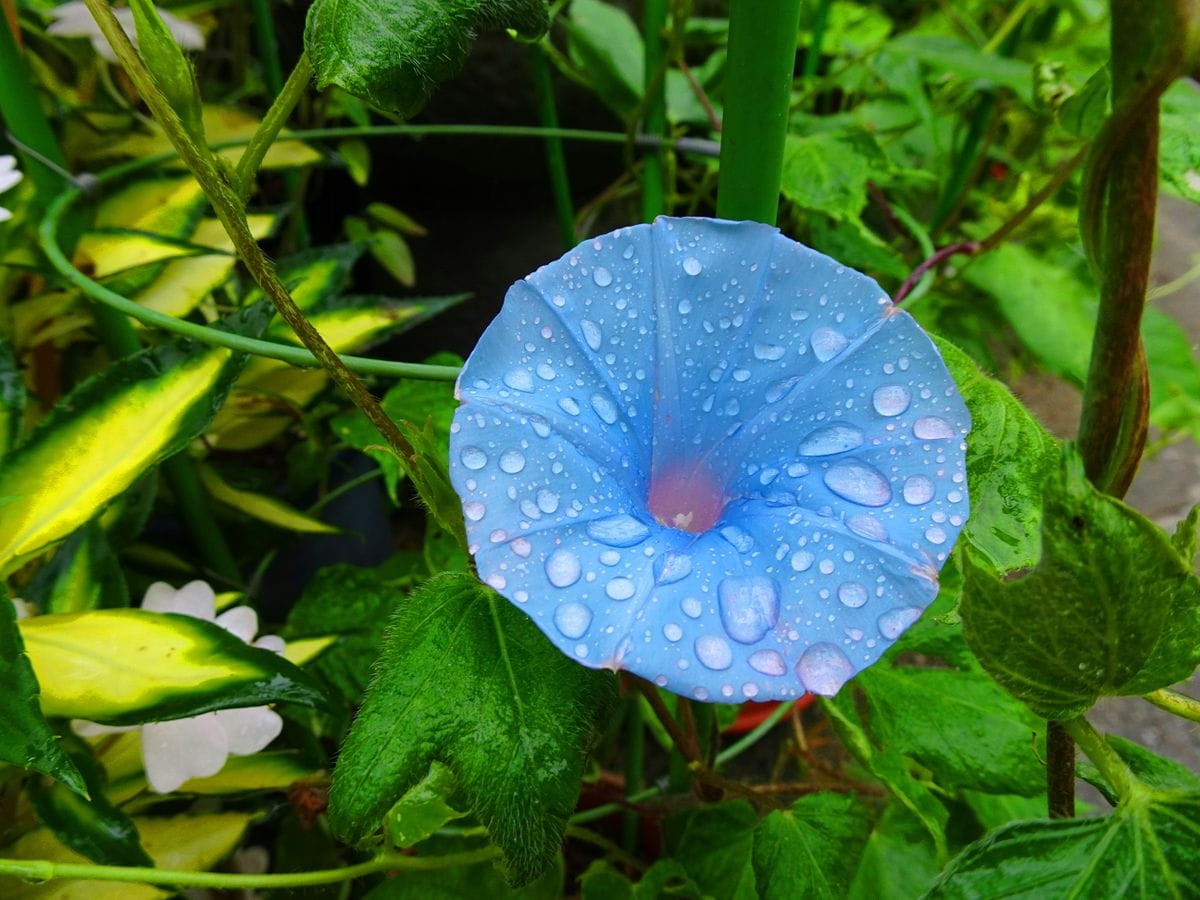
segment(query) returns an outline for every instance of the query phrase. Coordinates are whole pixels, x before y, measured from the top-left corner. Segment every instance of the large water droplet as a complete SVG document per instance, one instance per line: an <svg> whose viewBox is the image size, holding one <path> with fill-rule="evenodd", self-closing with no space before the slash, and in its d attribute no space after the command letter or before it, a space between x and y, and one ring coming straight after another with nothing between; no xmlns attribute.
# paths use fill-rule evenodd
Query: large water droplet
<svg viewBox="0 0 1200 900"><path fill-rule="evenodd" d="M795 552L791 558L790 564L794 571L799 572L804 572L811 568L816 557L811 553L806 551L801 550Z"/></svg>
<svg viewBox="0 0 1200 900"><path fill-rule="evenodd" d="M956 437L954 429L942 418L931 416L917 419L913 425L913 433L916 438L923 440L951 439Z"/></svg>
<svg viewBox="0 0 1200 900"><path fill-rule="evenodd" d="M593 279L596 285L600 287L606 287L612 284L613 277L610 271L606 267L598 266L593 271Z"/></svg>
<svg viewBox="0 0 1200 900"><path fill-rule="evenodd" d="M675 583L687 577L692 572L692 561L689 555L672 551L660 556L655 564L655 577L658 584L662 585Z"/></svg>
<svg viewBox="0 0 1200 900"><path fill-rule="evenodd" d="M770 676L782 676L786 674L786 663L782 655L774 650L759 650L750 655L748 662L751 667L762 674Z"/></svg>
<svg viewBox="0 0 1200 900"><path fill-rule="evenodd" d="M625 548L639 544L649 536L650 530L645 523L629 515L623 514L589 522L586 528L587 534L593 539L609 546Z"/></svg>
<svg viewBox="0 0 1200 900"><path fill-rule="evenodd" d="M712 670L719 671L729 668L732 663L732 651L728 643L717 635L702 635L695 641L694 648L697 657L704 666Z"/></svg>
<svg viewBox="0 0 1200 900"><path fill-rule="evenodd" d="M677 642L683 637L683 629L677 623L668 623L663 628L663 634L670 642Z"/></svg>
<svg viewBox="0 0 1200 900"><path fill-rule="evenodd" d="M487 465L488 459L487 455L481 448L474 446L469 446L462 449L460 456L460 460L467 469L474 470L479 470L483 468Z"/></svg>
<svg viewBox="0 0 1200 900"><path fill-rule="evenodd" d="M721 536L732 546L739 552L746 553L752 549L754 542L753 537L743 529L735 525L729 525L720 529Z"/></svg>
<svg viewBox="0 0 1200 900"><path fill-rule="evenodd" d="M872 401L875 409L881 416L893 417L901 414L907 410L911 401L911 391L903 385L885 385L876 389L873 394Z"/></svg>
<svg viewBox="0 0 1200 900"><path fill-rule="evenodd" d="M796 674L809 692L825 696L833 696L855 672L853 665L838 648L828 643L819 643L811 646L802 654L796 665Z"/></svg>
<svg viewBox="0 0 1200 900"><path fill-rule="evenodd" d="M914 607L891 609L879 616L877 623L880 633L885 639L894 640L919 618L924 610Z"/></svg>
<svg viewBox="0 0 1200 900"><path fill-rule="evenodd" d="M545 568L548 579L553 586L560 588L569 587L578 581L582 573L582 567L579 559L573 552L563 549L557 549L546 559Z"/></svg>
<svg viewBox="0 0 1200 900"><path fill-rule="evenodd" d="M600 419L607 424L612 425L617 421L618 415L617 409L611 400L602 394L594 394L591 399L591 404L592 408Z"/></svg>
<svg viewBox="0 0 1200 900"><path fill-rule="evenodd" d="M718 584L718 602L722 623L729 636L740 643L747 644L757 643L777 624L779 615L779 593L771 579L761 576L727 577Z"/></svg>
<svg viewBox="0 0 1200 900"><path fill-rule="evenodd" d="M486 507L482 502L476 501L469 501L463 505L464 514L468 521L475 522L480 521L486 513Z"/></svg>
<svg viewBox="0 0 1200 900"><path fill-rule="evenodd" d="M817 359L821 362L827 362L842 351L849 343L846 337L836 330L826 327L815 329L810 338L810 343Z"/></svg>
<svg viewBox="0 0 1200 900"><path fill-rule="evenodd" d="M766 392L765 398L768 403L774 403L780 400L789 393L792 388L801 380L798 377L794 376L782 380L771 385Z"/></svg>
<svg viewBox="0 0 1200 900"><path fill-rule="evenodd" d="M576 602L567 602L560 605L555 611L554 620L556 626L563 635L570 639L578 639L585 634L592 620L593 615L591 610L583 604Z"/></svg>
<svg viewBox="0 0 1200 900"><path fill-rule="evenodd" d="M503 377L503 381L510 388L522 392L532 392L534 389L533 377L527 370L521 369L515 369L506 373Z"/></svg>
<svg viewBox="0 0 1200 900"><path fill-rule="evenodd" d="M702 265L699 260L694 257L687 257L683 262L683 270L690 276L697 276L702 270Z"/></svg>
<svg viewBox="0 0 1200 900"><path fill-rule="evenodd" d="M865 463L851 460L836 462L824 474L824 482L831 491L844 499L862 506L873 507L883 507L891 501L892 494L889 482L877 469Z"/></svg>
<svg viewBox="0 0 1200 900"><path fill-rule="evenodd" d="M557 511L559 504L559 496L555 493L547 489L540 489L536 495L536 504L539 510L547 514L551 514Z"/></svg>
<svg viewBox="0 0 1200 900"><path fill-rule="evenodd" d="M580 324L585 340L590 349L594 351L598 351L602 345L603 334L600 326L591 320L583 319Z"/></svg>
<svg viewBox="0 0 1200 900"><path fill-rule="evenodd" d="M681 600L680 605L683 612L690 618L695 619L700 617L703 612L703 604L699 599L693 596L688 596Z"/></svg>
<svg viewBox="0 0 1200 900"><path fill-rule="evenodd" d="M753 351L755 358L764 361L776 361L782 358L786 352L784 346L762 343L758 343L754 345Z"/></svg>
<svg viewBox="0 0 1200 900"><path fill-rule="evenodd" d="M869 515L855 515L847 518L846 523L848 528L857 535L878 542L884 542L888 540L887 530L881 522Z"/></svg>
<svg viewBox="0 0 1200 900"><path fill-rule="evenodd" d="M858 608L866 604L868 600L868 593L867 589L863 584L856 582L847 582L840 585L838 589L838 597L841 603L850 608Z"/></svg>
<svg viewBox="0 0 1200 900"><path fill-rule="evenodd" d="M541 363L537 365L536 370L537 375L543 380L550 381L554 380L556 376L556 371L552 366L546 363Z"/></svg>
<svg viewBox="0 0 1200 900"><path fill-rule="evenodd" d="M935 483L927 476L918 474L907 478L902 489L902 494L905 502L911 505L921 505L928 502L935 496Z"/></svg>
<svg viewBox="0 0 1200 900"><path fill-rule="evenodd" d="M551 433L551 427L547 421L543 417L534 415L530 417L530 423L532 428L537 435L542 438L548 437Z"/></svg>
<svg viewBox="0 0 1200 900"><path fill-rule="evenodd" d="M572 397L563 397L558 402L559 407L572 416L578 416L581 410L578 403Z"/></svg>
<svg viewBox="0 0 1200 900"><path fill-rule="evenodd" d="M798 451L801 455L809 457L822 457L846 452L860 447L864 442L864 435L859 429L844 425L833 425L817 429L804 438L799 447Z"/></svg>
<svg viewBox="0 0 1200 900"><path fill-rule="evenodd" d="M519 451L515 449L510 449L503 452L498 463L500 469L507 474L516 474L520 472L525 468L526 460L523 454Z"/></svg>
<svg viewBox="0 0 1200 900"><path fill-rule="evenodd" d="M636 592L636 588L633 581L624 577L616 577L608 582L605 589L606 593L611 599L619 601L629 600Z"/></svg>
<svg viewBox="0 0 1200 900"><path fill-rule="evenodd" d="M925 532L925 538L931 543L935 545L942 545L947 539L947 535L944 529L937 526L931 526Z"/></svg>

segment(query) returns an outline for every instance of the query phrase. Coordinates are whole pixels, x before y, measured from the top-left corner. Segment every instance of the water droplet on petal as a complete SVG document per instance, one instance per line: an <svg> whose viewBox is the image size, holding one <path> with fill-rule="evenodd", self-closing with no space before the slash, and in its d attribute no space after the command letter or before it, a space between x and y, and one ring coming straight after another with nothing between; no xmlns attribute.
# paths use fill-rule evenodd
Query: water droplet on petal
<svg viewBox="0 0 1200 900"><path fill-rule="evenodd" d="M531 555L532 549L532 545L529 540L523 537L517 537L510 544L512 551L518 556L522 558L527 558Z"/></svg>
<svg viewBox="0 0 1200 900"><path fill-rule="evenodd" d="M593 279L596 285L600 287L606 287L612 284L613 278L612 274L607 268L600 266L593 269Z"/></svg>
<svg viewBox="0 0 1200 900"><path fill-rule="evenodd" d="M931 543L937 545L943 544L947 539L946 532L941 528L937 526L930 526L925 533L925 538Z"/></svg>
<svg viewBox="0 0 1200 900"><path fill-rule="evenodd" d="M505 450L501 456L498 464L501 470L508 474L516 474L520 472L525 468L526 460L524 456L520 451L513 449Z"/></svg>
<svg viewBox="0 0 1200 900"><path fill-rule="evenodd" d="M619 601L627 600L633 596L636 592L636 588L634 584L630 579L623 577L616 577L609 581L605 589L606 593L611 599Z"/></svg>
<svg viewBox="0 0 1200 900"><path fill-rule="evenodd" d="M672 623L668 623L663 628L663 635L670 641L675 642L680 640L683 635L683 630L678 624Z"/></svg>
<svg viewBox="0 0 1200 900"><path fill-rule="evenodd" d="M687 257L683 263L683 270L690 276L697 276L702 270L702 265L699 260L694 257Z"/></svg>
<svg viewBox="0 0 1200 900"><path fill-rule="evenodd" d="M753 351L755 358L764 361L775 361L781 359L785 353L785 348L779 345L760 343L754 345Z"/></svg>
<svg viewBox="0 0 1200 900"><path fill-rule="evenodd" d="M695 640L694 649L697 657L704 666L712 670L719 671L729 668L732 663L732 651L728 643L717 635L703 635Z"/></svg>
<svg viewBox="0 0 1200 900"><path fill-rule="evenodd" d="M771 579L761 576L727 577L718 584L718 602L722 623L729 636L740 643L747 644L757 643L777 624L779 615L779 593Z"/></svg>
<svg viewBox="0 0 1200 900"><path fill-rule="evenodd" d="M729 525L720 529L720 535L732 546L741 553L746 553L752 549L754 542L753 537L743 529L735 525Z"/></svg>
<svg viewBox="0 0 1200 900"><path fill-rule="evenodd" d="M809 341L817 359L821 362L827 362L843 350L849 343L846 337L834 329L824 327L814 330Z"/></svg>
<svg viewBox="0 0 1200 900"><path fill-rule="evenodd" d="M591 610L580 602L568 602L560 605L555 611L554 620L556 626L563 635L570 639L577 639L583 636L590 626L593 615Z"/></svg>
<svg viewBox="0 0 1200 900"><path fill-rule="evenodd" d="M810 433L801 443L798 451L801 455L809 457L820 457L838 454L858 448L864 443L864 435L859 429L844 425L833 425L818 429Z"/></svg>
<svg viewBox="0 0 1200 900"><path fill-rule="evenodd" d="M801 477L809 473L809 467L805 464L801 462L793 462L787 466L787 475L790 477Z"/></svg>
<svg viewBox="0 0 1200 900"><path fill-rule="evenodd" d="M577 402L572 397L563 397L558 402L559 407L572 416L578 416L581 410Z"/></svg>
<svg viewBox="0 0 1200 900"><path fill-rule="evenodd" d="M479 470L485 467L488 461L487 455L481 448L473 446L469 446L462 449L460 456L460 460L466 469L475 470Z"/></svg>
<svg viewBox="0 0 1200 900"><path fill-rule="evenodd" d="M675 583L687 577L692 572L692 560L688 555L676 552L668 552L657 560L655 566L655 577L658 584L662 585Z"/></svg>
<svg viewBox="0 0 1200 900"><path fill-rule="evenodd" d="M682 611L690 618L695 619L700 617L703 612L703 604L699 599L693 596L688 596L683 599L680 604Z"/></svg>
<svg viewBox="0 0 1200 900"><path fill-rule="evenodd" d="M544 380L549 381L555 380L556 372L552 366L546 363L541 363L536 368L537 375Z"/></svg>
<svg viewBox="0 0 1200 900"><path fill-rule="evenodd" d="M759 650L750 655L748 662L751 667L762 674L772 676L784 676L787 670L785 661L781 654L774 650Z"/></svg>
<svg viewBox="0 0 1200 900"><path fill-rule="evenodd" d="M689 299L684 298L679 301L677 308L680 315L688 315L692 310L692 305Z"/></svg>
<svg viewBox="0 0 1200 900"><path fill-rule="evenodd" d="M902 491L905 502L911 505L921 505L930 501L935 493L935 486L933 480L924 475L913 475L906 479Z"/></svg>
<svg viewBox="0 0 1200 900"><path fill-rule="evenodd" d="M844 499L862 506L873 507L883 507L891 501L892 494L889 482L877 469L863 462L847 460L835 463L824 474L824 483L834 493Z"/></svg>
<svg viewBox="0 0 1200 900"><path fill-rule="evenodd" d="M521 369L514 369L505 374L503 378L504 383L510 388L522 392L531 392L535 389L532 376L527 370Z"/></svg>
<svg viewBox="0 0 1200 900"><path fill-rule="evenodd" d="M603 337L603 334L600 326L591 320L583 319L580 324L585 340L590 349L597 351L600 349Z"/></svg>
<svg viewBox="0 0 1200 900"><path fill-rule="evenodd" d="M592 408L600 419L607 424L612 425L617 421L618 414L615 405L606 396L599 394L595 394L591 399L591 404Z"/></svg>
<svg viewBox="0 0 1200 900"><path fill-rule="evenodd" d="M641 543L649 536L650 530L646 524L632 516L623 514L589 522L586 528L587 533L592 539L613 547L631 547Z"/></svg>
<svg viewBox="0 0 1200 900"><path fill-rule="evenodd" d="M791 566L795 572L803 572L809 570L815 560L815 556L809 552L801 550L794 553L791 558Z"/></svg>
<svg viewBox="0 0 1200 900"><path fill-rule="evenodd" d="M536 503L539 510L547 514L551 514L557 511L559 504L559 496L551 490L543 489L537 492L536 499Z"/></svg>
<svg viewBox="0 0 1200 900"><path fill-rule="evenodd" d="M916 438L923 440L951 439L957 436L954 430L943 418L931 416L917 419L913 425L913 433Z"/></svg>
<svg viewBox="0 0 1200 900"><path fill-rule="evenodd" d="M869 515L855 515L847 518L846 523L848 528L857 535L878 542L886 542L888 538L887 530L881 522Z"/></svg>
<svg viewBox="0 0 1200 900"><path fill-rule="evenodd" d="M463 505L464 516L470 521L476 522L481 520L486 513L486 507L482 502L476 501L469 501Z"/></svg>
<svg viewBox="0 0 1200 900"><path fill-rule="evenodd" d="M539 416L531 416L530 419L531 426L534 431L539 437L544 438L548 437L551 432L551 427L545 419Z"/></svg>
<svg viewBox="0 0 1200 900"><path fill-rule="evenodd" d="M846 582L839 586L838 591L838 597L841 603L850 608L858 608L866 604L868 600L868 592L866 587L860 583L856 582Z"/></svg>
<svg viewBox="0 0 1200 900"><path fill-rule="evenodd" d="M569 587L578 581L582 573L582 567L579 559L572 551L560 549L553 552L546 560L545 567L547 577L552 585L559 588Z"/></svg>
<svg viewBox="0 0 1200 900"><path fill-rule="evenodd" d="M911 391L903 385L886 385L878 388L874 391L872 401L875 409L881 416L893 417L901 414L907 410L911 401Z"/></svg>
<svg viewBox="0 0 1200 900"><path fill-rule="evenodd" d="M877 623L880 633L885 639L894 640L919 618L923 610L916 607L908 607L906 608L895 608L888 611L879 616Z"/></svg>
<svg viewBox="0 0 1200 900"><path fill-rule="evenodd" d="M796 674L809 692L825 696L833 696L855 672L853 665L838 648L828 643L819 643L811 646L802 654L796 665Z"/></svg>

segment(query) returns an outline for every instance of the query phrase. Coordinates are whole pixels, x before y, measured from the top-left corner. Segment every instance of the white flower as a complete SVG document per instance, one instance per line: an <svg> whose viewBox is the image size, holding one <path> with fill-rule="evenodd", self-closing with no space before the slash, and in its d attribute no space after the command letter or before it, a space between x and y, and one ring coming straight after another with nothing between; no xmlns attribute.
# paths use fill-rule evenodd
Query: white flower
<svg viewBox="0 0 1200 900"><path fill-rule="evenodd" d="M229 755L250 755L265 748L282 730L282 718L266 706L220 710L188 718L128 727L116 727L81 721L72 722L75 732L85 737L140 729L144 767L150 787L158 793L170 793L189 779L211 776L220 771ZM246 606L234 607L217 616L215 612L215 596L211 587L203 581L193 581L176 590L162 582L152 583L143 600L142 608L149 611L180 614L213 622L253 646L282 654L285 642L272 634L255 639L258 623L256 611Z"/></svg>
<svg viewBox="0 0 1200 900"><path fill-rule="evenodd" d="M22 173L16 168L16 158L11 155L0 155L0 193L4 193L19 183L23 177ZM0 206L0 222L6 221L12 217L12 211Z"/></svg>
<svg viewBox="0 0 1200 900"><path fill-rule="evenodd" d="M115 54L82 0L73 0L51 10L50 14L54 21L47 29L47 33L67 37L87 37L97 53L111 63L117 63ZM178 44L185 50L201 50L205 44L203 33L195 24L181 19L159 8L159 15ZM136 46L137 40L132 9L126 7L113 10L122 28Z"/></svg>

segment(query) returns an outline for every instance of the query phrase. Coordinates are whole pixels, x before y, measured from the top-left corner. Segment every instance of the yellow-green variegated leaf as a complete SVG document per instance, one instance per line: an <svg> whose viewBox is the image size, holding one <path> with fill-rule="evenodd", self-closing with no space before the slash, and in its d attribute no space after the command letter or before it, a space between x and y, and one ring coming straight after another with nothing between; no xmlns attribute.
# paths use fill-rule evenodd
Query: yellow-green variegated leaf
<svg viewBox="0 0 1200 900"><path fill-rule="evenodd" d="M222 285L230 276L236 263L232 243L218 220L205 218L201 220L190 240L193 244L212 247L223 252L219 254L204 254L173 259L165 265L152 282L134 296L135 301L148 308L175 317L185 317L208 295ZM254 214L247 217L254 238L261 239L269 235L276 221L274 214Z"/></svg>
<svg viewBox="0 0 1200 900"><path fill-rule="evenodd" d="M109 544L104 530L96 520L75 531L58 549L50 562L42 566L23 591L24 598L35 603L40 610L47 613L81 612L99 608L125 607L129 605L129 593L120 565Z"/></svg>
<svg viewBox="0 0 1200 900"><path fill-rule="evenodd" d="M232 756L218 774L204 778L190 779L178 789L178 793L209 794L223 794L265 790L284 790L297 781L313 778L321 774L321 770L303 762L299 754L292 751L275 751L245 756Z"/></svg>
<svg viewBox="0 0 1200 900"><path fill-rule="evenodd" d="M249 813L224 812L198 815L178 815L171 817L136 816L133 820L141 837L142 844L158 868L166 870L206 871L216 866L238 847L254 815ZM7 900L146 900L172 896L177 892L150 886L97 881L52 881L41 883L29 883L13 878L2 877L0 881L0 895ZM90 862L60 843L48 829L40 828L24 835L14 843L0 852L3 857L82 864Z"/></svg>
<svg viewBox="0 0 1200 900"><path fill-rule="evenodd" d="M203 347L187 341L175 341L118 361L80 385L59 403L18 449L0 462L0 575L6 574L76 530L129 487L155 463L182 448L208 425L241 365L228 349ZM260 332L266 312L257 309L238 315L239 330Z"/></svg>
<svg viewBox="0 0 1200 900"><path fill-rule="evenodd" d="M134 267L186 254L192 252L179 244L195 227L204 206L204 195L193 178L187 176L147 179L136 182L107 198L98 208L91 232L84 235L76 245L75 264L93 277L99 278ZM114 234L107 229L122 229Z"/></svg>
<svg viewBox="0 0 1200 900"><path fill-rule="evenodd" d="M338 528L306 514L273 497L238 488L223 480L217 472L208 466L201 466L199 472L201 479L209 494L216 500L241 511L249 516L287 530L303 533L340 533Z"/></svg>
<svg viewBox="0 0 1200 900"><path fill-rule="evenodd" d="M297 665L303 665L311 661L337 642L338 635L328 635L319 637L301 638L288 641L283 654L284 658Z"/></svg>
<svg viewBox="0 0 1200 900"><path fill-rule="evenodd" d="M73 614L46 615L20 620L21 634L41 690L40 701L45 715L85 719L115 726L186 717L218 709L256 706L283 700L313 706L324 701L320 689L307 674L272 651L251 646L213 622L187 616L136 609L112 609Z"/></svg>
<svg viewBox="0 0 1200 900"><path fill-rule="evenodd" d="M51 340L57 341L62 335L89 327L94 321L89 313L80 306L78 293L70 291L56 291L38 295L14 304L9 308L11 328L9 336L17 353L24 353L33 347Z"/></svg>

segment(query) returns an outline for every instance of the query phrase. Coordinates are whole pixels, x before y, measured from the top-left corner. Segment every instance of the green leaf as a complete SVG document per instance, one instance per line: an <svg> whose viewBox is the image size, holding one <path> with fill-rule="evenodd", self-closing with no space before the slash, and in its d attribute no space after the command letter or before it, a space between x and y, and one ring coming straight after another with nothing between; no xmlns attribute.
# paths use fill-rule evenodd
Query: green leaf
<svg viewBox="0 0 1200 900"><path fill-rule="evenodd" d="M745 800L735 800L673 816L664 823L664 842L668 854L682 863L688 874L706 895L731 900L757 900L758 894L753 854L755 849L755 828L759 820L752 807Z"/></svg>
<svg viewBox="0 0 1200 900"><path fill-rule="evenodd" d="M372 202L367 205L366 210L367 215L381 224L408 236L423 237L428 235L428 230L405 213L391 205L380 202Z"/></svg>
<svg viewBox="0 0 1200 900"><path fill-rule="evenodd" d="M23 378L18 363L8 342L0 335L0 460L17 445L22 432L26 400L26 392Z"/></svg>
<svg viewBox="0 0 1200 900"><path fill-rule="evenodd" d="M584 72L597 96L617 115L622 118L632 112L642 96L644 73L644 47L638 27L624 10L600 0L572 0L565 24L569 40L569 52L572 59Z"/></svg>
<svg viewBox="0 0 1200 900"><path fill-rule="evenodd" d="M967 472L972 511L963 532L965 540L999 573L1032 566L1038 558L1038 537L1041 525L1041 484L1060 458L1060 445L1003 385L985 376L976 364L958 348L938 338L934 340L962 395L973 420L973 428L967 451Z"/></svg>
<svg viewBox="0 0 1200 900"><path fill-rule="evenodd" d="M402 236L395 231L385 228L374 230L370 247L371 254L388 272L397 281L402 285L410 288L414 286L416 281L415 265L411 250Z"/></svg>
<svg viewBox="0 0 1200 900"><path fill-rule="evenodd" d="M197 470L205 488L214 500L227 505L251 517L283 529L299 533L314 534L335 534L339 532L338 528L295 509L277 498L236 487L225 480L210 466L200 465Z"/></svg>
<svg viewBox="0 0 1200 900"><path fill-rule="evenodd" d="M1095 490L1085 478L1081 459L1073 452L1066 455L1062 466L1046 481L1041 560L1033 571L1016 581L1001 581L966 554L966 585L960 607L965 637L981 663L998 682L1046 719L1066 719L1084 713L1102 695L1142 694L1187 678L1200 662L1200 582L1160 529L1131 508Z"/></svg>
<svg viewBox="0 0 1200 900"><path fill-rule="evenodd" d="M632 883L622 874L604 860L595 861L580 878L582 900L706 900L706 896L688 875L686 869L676 859L659 859L642 876L636 884Z"/></svg>
<svg viewBox="0 0 1200 900"><path fill-rule="evenodd" d="M1074 93L1063 102L1058 112L1061 123L1072 134L1089 140L1095 137L1109 112L1109 95L1111 80L1108 66L1104 65L1095 71L1081 89Z"/></svg>
<svg viewBox="0 0 1200 900"><path fill-rule="evenodd" d="M827 792L802 797L787 810L773 812L758 824L754 834L753 865L756 876L758 895L763 900L788 900L795 897L841 899L845 896L871 829L871 819L866 808L853 796Z"/></svg>
<svg viewBox="0 0 1200 900"><path fill-rule="evenodd" d="M457 790L457 783L453 773L447 766L435 761L430 766L428 774L417 784L406 792L387 814L384 825L386 836L392 846L400 848L410 847L428 838L448 822L462 817L467 814L451 806L450 802Z"/></svg>
<svg viewBox="0 0 1200 900"><path fill-rule="evenodd" d="M1026 821L1001 827L965 849L948 867L927 895L931 898L1026 897L1072 897L1179 898L1200 896L1200 871L1196 866L1196 842L1200 829L1200 793L1159 793L1141 791L1104 818Z"/></svg>
<svg viewBox="0 0 1200 900"><path fill-rule="evenodd" d="M358 139L346 139L339 142L337 146L337 153L345 163L349 174L354 183L360 187L365 187L369 180L371 164L371 158L370 151L365 141Z"/></svg>
<svg viewBox="0 0 1200 900"><path fill-rule="evenodd" d="M186 446L207 427L245 359L229 350L178 339L115 362L64 397L21 446L0 463L0 575L13 570L78 529L156 463ZM242 333L260 334L270 310L257 307L235 314L230 327Z"/></svg>
<svg viewBox="0 0 1200 900"><path fill-rule="evenodd" d="M502 851L511 882L522 885L538 877L556 857L566 821L574 807L593 730L605 719L614 699L615 680L610 673L586 669L559 653L520 610L468 576L456 574L434 577L418 588L393 616L372 685L343 748L334 772L329 815L334 832L348 842L358 842L374 831L395 801L425 776L432 761L441 761L453 771L477 817Z"/></svg>
<svg viewBox="0 0 1200 900"><path fill-rule="evenodd" d="M867 181L878 181L888 171L889 163L872 136L862 131L832 132L824 131L804 136L788 135L786 140L780 190L788 200L806 209L824 213L839 222L857 218L867 201Z"/></svg>
<svg viewBox="0 0 1200 900"><path fill-rule="evenodd" d="M537 879L526 885L515 888L507 885L491 863L442 868L429 871L407 871L394 878L386 880L364 895L364 900L486 900L560 900L564 895L564 866L560 855Z"/></svg>
<svg viewBox="0 0 1200 900"><path fill-rule="evenodd" d="M323 705L326 697L307 674L271 651L256 648L212 622L187 616L129 608L79 613L37 616L20 622L21 635L42 689L41 706L46 715L85 719L111 725L125 725L195 716L208 711L286 701L308 706Z"/></svg>
<svg viewBox="0 0 1200 900"><path fill-rule="evenodd" d="M202 145L205 140L201 111L200 93L194 72L182 49L150 0L129 0L137 35L138 50L155 83L166 97L174 111L179 117L192 140Z"/></svg>
<svg viewBox="0 0 1200 900"><path fill-rule="evenodd" d="M307 312L324 302L341 295L348 285L352 269L365 250L365 246L360 243L348 243L322 246L294 254L278 262L277 271L280 280L288 289L297 306ZM246 302L253 302L264 296L259 288L254 288Z"/></svg>
<svg viewBox="0 0 1200 900"><path fill-rule="evenodd" d="M921 895L937 875L939 866L936 849L926 827L900 802L891 802L885 808L866 842L848 896L852 900L908 900Z"/></svg>
<svg viewBox="0 0 1200 900"><path fill-rule="evenodd" d="M382 109L408 118L420 110L440 82L459 74L476 31L512 29L525 38L536 38L545 32L549 25L545 0L315 0L308 12L303 42L314 67L319 90L334 85Z"/></svg>
<svg viewBox="0 0 1200 900"><path fill-rule="evenodd" d="M975 88L999 87L1008 89L1027 103L1031 103L1033 83L1032 68L1029 63L995 54L985 54L961 38L910 32L892 40L888 45L889 51L918 61L932 70L957 80L968 82Z"/></svg>
<svg viewBox="0 0 1200 900"><path fill-rule="evenodd" d="M846 265L854 267L876 278L888 277L901 281L909 275L910 267L898 253L885 243L856 216L840 222L821 216L814 216L810 224L809 241L813 247Z"/></svg>
<svg viewBox="0 0 1200 900"><path fill-rule="evenodd" d="M1141 745L1115 735L1105 735L1104 739L1130 768L1137 780L1145 786L1166 791L1200 792L1200 777L1178 762L1159 756ZM1120 799L1117 792L1095 765L1085 760L1078 763L1078 777L1093 785L1114 807L1118 805Z"/></svg>
<svg viewBox="0 0 1200 900"><path fill-rule="evenodd" d="M1185 563L1195 568L1200 554L1200 502L1193 507L1185 518L1179 522L1171 539L1173 545Z"/></svg>
<svg viewBox="0 0 1200 900"><path fill-rule="evenodd" d="M130 605L130 597L120 565L112 551L104 531L97 522L93 521L83 526L61 545L50 562L40 568L25 590L26 599L35 602L41 611L49 613L81 612L99 608L126 607Z"/></svg>
<svg viewBox="0 0 1200 900"><path fill-rule="evenodd" d="M37 771L55 778L80 795L87 795L85 779L63 749L45 719L38 701L39 685L26 653L16 621L15 608L0 584L0 720L6 724L0 731L0 760Z"/></svg>
<svg viewBox="0 0 1200 900"><path fill-rule="evenodd" d="M1162 103L1160 145L1160 178L1166 191L1196 203L1200 203L1200 139L1197 135L1195 124L1200 116L1200 90L1191 79L1179 79L1163 94Z"/></svg>

